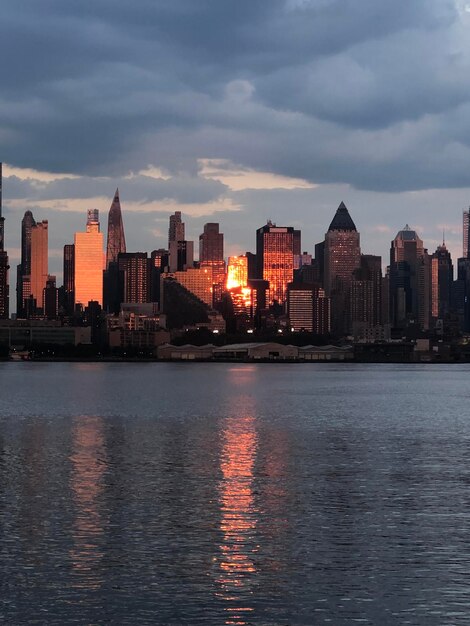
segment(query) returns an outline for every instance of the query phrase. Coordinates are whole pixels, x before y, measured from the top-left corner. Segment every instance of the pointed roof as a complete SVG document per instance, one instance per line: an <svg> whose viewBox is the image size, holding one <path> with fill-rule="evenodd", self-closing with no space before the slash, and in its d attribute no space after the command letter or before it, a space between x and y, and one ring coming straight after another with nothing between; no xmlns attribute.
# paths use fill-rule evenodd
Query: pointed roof
<svg viewBox="0 0 470 626"><path fill-rule="evenodd" d="M126 248L119 193L119 189L117 188L109 211L108 218L107 249L106 264L106 268L109 269L109 263L117 261L118 254L126 252Z"/></svg>
<svg viewBox="0 0 470 626"><path fill-rule="evenodd" d="M344 202L341 202L331 223L329 227L328 231L355 231L357 230L355 225Z"/></svg>
<svg viewBox="0 0 470 626"><path fill-rule="evenodd" d="M419 239L419 238L415 230L411 229L409 225L407 223L404 228L398 232L395 238L396 239L400 239L406 241L413 241Z"/></svg>

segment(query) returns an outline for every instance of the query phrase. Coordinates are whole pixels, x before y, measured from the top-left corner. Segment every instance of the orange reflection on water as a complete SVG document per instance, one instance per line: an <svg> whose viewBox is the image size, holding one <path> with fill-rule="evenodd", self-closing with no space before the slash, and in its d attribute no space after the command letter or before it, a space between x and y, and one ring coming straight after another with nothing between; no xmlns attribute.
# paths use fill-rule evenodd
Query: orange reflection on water
<svg viewBox="0 0 470 626"><path fill-rule="evenodd" d="M70 484L76 511L72 533L74 542L74 546L70 554L73 569L78 576L75 586L86 589L97 589L102 585L102 579L97 568L102 558L103 554L100 548L100 539L104 532L102 515L100 511L99 499L103 491L102 479L106 468L106 453L102 419L97 417L81 417L76 419L73 431L73 452L70 458L72 465L72 471Z"/></svg>
<svg viewBox="0 0 470 626"><path fill-rule="evenodd" d="M223 434L223 444L220 463L222 475L219 498L222 516L221 517L220 528L223 534L223 541L220 547L219 574L218 582L221 588L220 596L226 603L227 616L225 624L243 626L247 624L247 615L253 611L252 607L247 606L243 596L250 594L250 586L256 569L253 557L257 550L254 542L258 516L253 493L254 465L256 457L258 440L253 417L228 418Z"/></svg>

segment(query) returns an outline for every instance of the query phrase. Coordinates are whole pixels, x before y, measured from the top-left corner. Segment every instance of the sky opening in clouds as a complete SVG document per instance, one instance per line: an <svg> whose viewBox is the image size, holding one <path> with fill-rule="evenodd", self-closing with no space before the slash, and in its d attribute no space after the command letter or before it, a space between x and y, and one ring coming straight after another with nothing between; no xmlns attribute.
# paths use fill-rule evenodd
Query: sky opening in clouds
<svg viewBox="0 0 470 626"><path fill-rule="evenodd" d="M245 3L232 0L76 0L7 0L1 9L0 48L4 60L0 96L0 159L5 162L4 199L7 244L13 265L17 262L21 217L30 208L37 219L49 219L50 249L57 251L84 227L86 208L100 208L103 226L116 186L120 188L128 247L133 250L150 250L165 245L169 212L183 210L189 236L196 239L205 221L220 221L229 254L254 249L254 231L268 219L302 228L304 249L309 250L321 239L340 201L344 199L361 234L363 250L387 258L390 240L406 222L418 229L431 252L441 240L443 228L454 258L461 253L461 211L470 203L470 5L462 0L251 0ZM60 274L60 254L51 253L51 271Z"/></svg>

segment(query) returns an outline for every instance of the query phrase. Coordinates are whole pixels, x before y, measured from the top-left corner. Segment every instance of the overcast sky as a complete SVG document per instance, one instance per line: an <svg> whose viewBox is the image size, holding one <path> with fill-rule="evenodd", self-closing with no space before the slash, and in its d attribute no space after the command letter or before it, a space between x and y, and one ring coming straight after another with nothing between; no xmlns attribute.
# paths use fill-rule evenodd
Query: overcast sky
<svg viewBox="0 0 470 626"><path fill-rule="evenodd" d="M106 230L107 214L116 186L120 189L128 251L147 251L166 245L169 213L182 210L188 238L197 239L205 221L219 221L225 237L227 255L255 249L255 229L270 220L302 229L302 248L309 251L321 240L340 201L345 201L360 233L363 251L388 257L390 241L406 222L417 229L431 252L441 240L443 228L454 258L461 254L461 214L470 202L470 6L461 0L136 0L5 0L0 21L1 82L0 95L0 158L4 163L4 207L7 247L13 269L19 259L20 223L25 210L31 208L37 220L49 219L50 271L61 277L62 246L73 240L73 232L84 228L87 208L100 208L102 230ZM11 270L12 292L17 273Z"/></svg>

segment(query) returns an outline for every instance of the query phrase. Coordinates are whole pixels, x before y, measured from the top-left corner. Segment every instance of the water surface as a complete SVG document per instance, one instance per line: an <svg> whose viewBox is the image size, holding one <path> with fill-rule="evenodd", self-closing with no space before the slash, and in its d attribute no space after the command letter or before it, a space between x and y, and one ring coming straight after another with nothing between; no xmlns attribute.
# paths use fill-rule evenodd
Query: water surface
<svg viewBox="0 0 470 626"><path fill-rule="evenodd" d="M2 363L0 369L0 624L232 625L401 624L445 625L470 623L470 463L469 366L282 364L98 364Z"/></svg>

